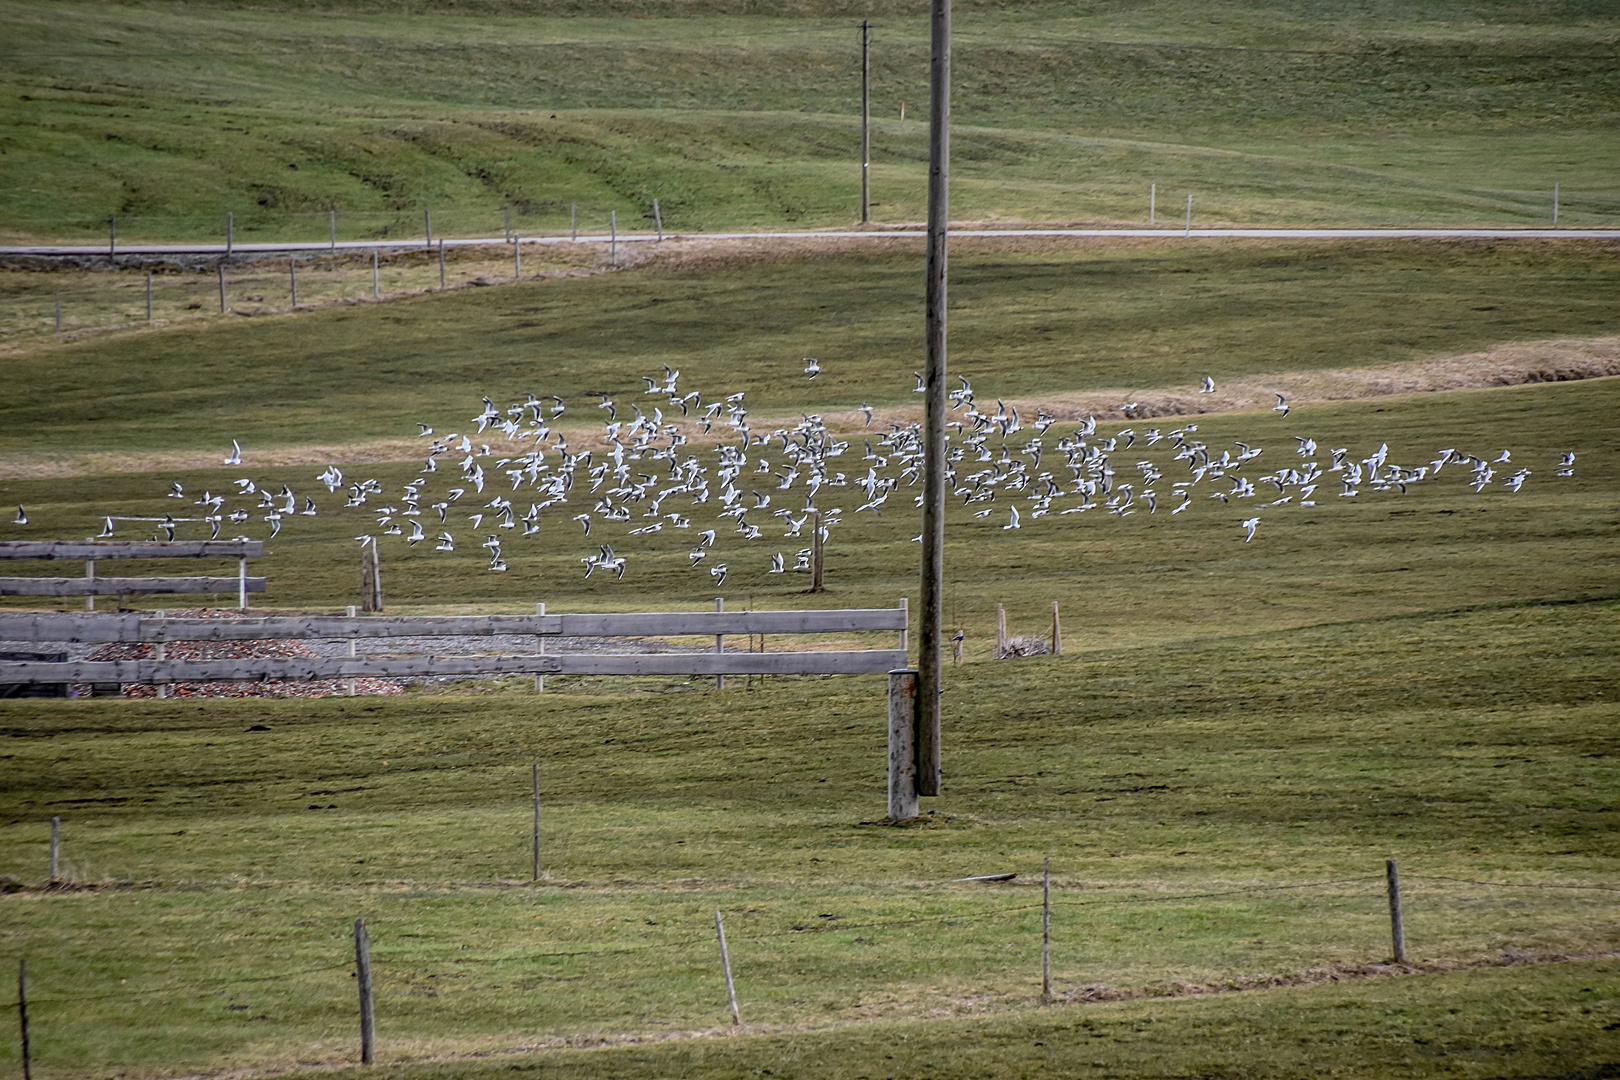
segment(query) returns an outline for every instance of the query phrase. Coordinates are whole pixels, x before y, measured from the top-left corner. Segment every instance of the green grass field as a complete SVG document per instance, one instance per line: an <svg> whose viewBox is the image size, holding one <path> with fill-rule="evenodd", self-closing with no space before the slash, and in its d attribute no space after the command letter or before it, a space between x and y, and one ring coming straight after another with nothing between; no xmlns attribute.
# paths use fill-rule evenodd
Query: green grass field
<svg viewBox="0 0 1620 1080"><path fill-rule="evenodd" d="M874 217L887 223L922 219L926 162L927 26L914 7L804 3L762 17L743 4L104 4L0 3L4 39L0 235L12 240L103 240L112 214L125 241L220 238L233 211L240 240L324 240L333 208L345 239L416 235L429 208L442 234L492 235L508 206L526 230L565 230L572 203L597 232L615 209L622 224L649 223L653 197L673 230L844 225L858 219L859 18L873 13ZM1547 224L1554 182L1560 183L1563 225L1615 223L1616 17L1603 3L1187 3L1136 6L1065 4L962 5L955 18L953 214L962 220L1145 222L1150 184L1158 184L1160 220L1179 219L1189 193L1200 223Z"/></svg>
<svg viewBox="0 0 1620 1080"><path fill-rule="evenodd" d="M1251 544L1236 500L1123 516L978 517L954 499L946 542L947 631L966 635L965 662L946 671L943 792L910 827L885 826L882 678L610 679L487 680L354 699L0 700L0 962L28 957L35 1076L331 1075L358 1057L350 926L368 919L376 968L380 1068L401 1080L536 1073L566 1077L1606 1077L1620 1069L1620 835L1615 828L1620 677L1620 377L1301 403L1286 418L1263 410L1103 424L1103 435L1194 422L1208 447L1263 446L1268 470L1294 462L1294 435L1418 465L1448 446L1532 469L1523 491L1469 490L1463 465L1398 492L1269 507ZM670 230L849 224L855 213L856 21L875 18L875 216L922 217L927 43L916 5L799 2L762 17L749 0L40 4L0 1L0 238L96 240L114 212L124 241L213 238L234 210L240 239L324 239L332 206L346 239L415 235L428 208L440 234L499 233L505 204L525 231L639 222L657 196ZM669 246L629 270L598 274L599 253L549 252L524 266L548 279L288 313L284 263L235 268L229 303L255 318L216 317L213 271L161 271L155 327L47 341L53 293L68 290L77 327L144 316L144 271L0 271L0 477L2 539L94 536L106 516L193 512L164 490L223 491L242 475L309 493L327 461L395 490L420 470L415 421L463 431L485 396L564 395L571 441L601 430L592 390L630 402L666 362L708 400L744 389L757 432L827 413L859 449L855 405L906 415L921 354L921 247L906 239L885 250ZM1193 191L1198 220L1279 223L1542 223L1556 179L1569 225L1615 220L1616 17L1601 3L1201 4L957 4L955 212L963 220L1141 221L1152 182L1169 217ZM1396 364L1415 371L1500 345L1615 336L1615 246L1602 243L996 243L956 240L952 250L951 370L971 377L982 405L1169 393ZM579 559L596 545L555 509L538 537L508 542L509 572L489 573L468 525L454 554L384 538L390 614L707 608L718 589L677 538L609 533L631 570L584 579ZM903 486L881 516L847 511L828 546L828 594L766 571L766 555L805 541L721 539L727 607L887 606L916 594L915 518ZM377 526L321 489L321 514L293 517L256 566L270 581L259 608L333 612L358 599L354 536ZM1054 600L1064 613L1064 656L990 660L998 603L1016 635L1045 635ZM322 304L370 290L369 261L308 268L301 295ZM1411 969L1392 968L1382 868L1401 864ZM1053 869L1053 1003L1040 1002L1040 869ZM385 263L385 293L436 287L436 262L414 253ZM712 926L724 912L745 1029L731 1033ZM541 880L530 883L530 766L543 788ZM45 885L50 817L63 818L65 885ZM451 279L505 276L495 251L451 262ZM1115 453L1124 477L1139 457L1178 470L1163 442ZM0 1072L20 1073L17 1041L0 1036ZM217 465L235 437L247 465Z"/></svg>

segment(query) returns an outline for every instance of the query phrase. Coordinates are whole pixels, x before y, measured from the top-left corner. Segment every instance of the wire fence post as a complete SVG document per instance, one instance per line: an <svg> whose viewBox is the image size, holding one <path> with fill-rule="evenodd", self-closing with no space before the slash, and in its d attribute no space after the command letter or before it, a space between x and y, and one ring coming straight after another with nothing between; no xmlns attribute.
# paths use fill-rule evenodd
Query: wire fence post
<svg viewBox="0 0 1620 1080"><path fill-rule="evenodd" d="M577 203L571 203L570 215L571 237L571 241L577 241Z"/></svg>
<svg viewBox="0 0 1620 1080"><path fill-rule="evenodd" d="M918 817L917 764L916 738L918 721L917 694L917 672L913 669L899 669L888 673L888 711L887 816L890 821L905 821Z"/></svg>
<svg viewBox="0 0 1620 1080"><path fill-rule="evenodd" d="M24 1080L31 1080L31 1055L30 1038L27 1009L27 991L26 958L19 958L18 999L22 1066Z"/></svg>
<svg viewBox="0 0 1620 1080"><path fill-rule="evenodd" d="M330 250L335 254L337 245L336 211L333 209L329 211L330 229Z"/></svg>
<svg viewBox="0 0 1620 1080"><path fill-rule="evenodd" d="M653 209L658 241L663 241L663 233L660 208L658 198L653 198Z"/></svg>
<svg viewBox="0 0 1620 1080"><path fill-rule="evenodd" d="M724 634L716 634L714 651L718 654L724 654ZM725 690L725 678L724 674L717 674L716 679L716 690ZM716 597L715 602L715 612L724 612L724 598Z"/></svg>
<svg viewBox="0 0 1620 1080"><path fill-rule="evenodd" d="M431 251L433 244L431 224L431 211L424 208L424 218L425 240L427 249Z"/></svg>
<svg viewBox="0 0 1620 1080"><path fill-rule="evenodd" d="M1050 882L1050 857L1043 859L1043 913L1042 930L1043 934L1042 947L1042 1000L1048 1003L1051 999L1051 979L1050 956L1051 921Z"/></svg>
<svg viewBox="0 0 1620 1080"><path fill-rule="evenodd" d="M226 255L232 254L234 246L234 212L227 212L227 219Z"/></svg>
<svg viewBox="0 0 1620 1080"><path fill-rule="evenodd" d="M540 875L539 867L540 859L540 792L538 780L538 763L534 762L532 766L533 806L533 867L532 880L538 882Z"/></svg>
<svg viewBox="0 0 1620 1080"><path fill-rule="evenodd" d="M289 270L291 305L295 310L298 306L298 301L296 271L296 259L293 257L289 257Z"/></svg>
<svg viewBox="0 0 1620 1080"><path fill-rule="evenodd" d="M820 511L813 511L812 527L811 564L811 593L820 593L824 591L824 533Z"/></svg>
<svg viewBox="0 0 1620 1080"><path fill-rule="evenodd" d="M724 932L720 909L716 909L715 920L720 951L726 984L730 1008L733 1018L733 1025L740 1025L740 1014Z"/></svg>
<svg viewBox="0 0 1620 1080"><path fill-rule="evenodd" d="M373 298L380 299L380 283L379 254L377 249L373 249L372 260Z"/></svg>
<svg viewBox="0 0 1620 1080"><path fill-rule="evenodd" d="M361 1063L369 1065L374 1062L374 1015L368 932L364 919L357 919L354 924L354 935L361 1032Z"/></svg>
<svg viewBox="0 0 1620 1080"><path fill-rule="evenodd" d="M51 828L49 854L49 874L50 880L55 881L59 879L60 861L60 832L61 820L59 816L53 816L51 820Z"/></svg>
<svg viewBox="0 0 1620 1080"><path fill-rule="evenodd" d="M521 279L521 240L515 233L513 237L514 259L514 279Z"/></svg>
<svg viewBox="0 0 1620 1080"><path fill-rule="evenodd" d="M441 292L446 288L446 268L444 242L442 237L438 244L438 261Z"/></svg>
<svg viewBox="0 0 1620 1080"><path fill-rule="evenodd" d="M1387 859L1386 864L1386 873L1391 925L1393 960L1399 964L1407 964L1407 959L1402 912L1402 903L1397 863L1395 859Z"/></svg>
<svg viewBox="0 0 1620 1080"><path fill-rule="evenodd" d="M1187 198L1185 223L1184 230L1184 236L1190 236L1190 225L1192 201L1192 196L1190 193Z"/></svg>
<svg viewBox="0 0 1620 1080"><path fill-rule="evenodd" d="M115 258L116 254L116 215L109 215L109 258Z"/></svg>
<svg viewBox="0 0 1620 1080"><path fill-rule="evenodd" d="M225 281L224 265L222 261L217 268L218 299L219 305L219 313L223 315L226 311Z"/></svg>

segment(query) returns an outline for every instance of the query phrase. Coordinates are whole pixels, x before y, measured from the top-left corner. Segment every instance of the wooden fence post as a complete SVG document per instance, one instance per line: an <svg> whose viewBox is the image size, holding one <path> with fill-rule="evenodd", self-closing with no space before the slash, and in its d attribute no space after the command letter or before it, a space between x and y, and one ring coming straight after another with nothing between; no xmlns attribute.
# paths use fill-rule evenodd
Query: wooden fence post
<svg viewBox="0 0 1620 1080"><path fill-rule="evenodd" d="M901 597L898 606L903 615L904 626L899 630L897 648L903 652L909 651L909 598Z"/></svg>
<svg viewBox="0 0 1620 1080"><path fill-rule="evenodd" d="M379 545L374 538L370 545L370 553L373 611L381 613L384 609L384 596L380 578L380 564Z"/></svg>
<svg viewBox="0 0 1620 1080"><path fill-rule="evenodd" d="M1402 914L1402 904L1397 863L1395 859L1387 859L1386 864L1386 875L1391 924L1393 958L1395 963L1402 964L1407 963L1406 947Z"/></svg>
<svg viewBox="0 0 1620 1080"><path fill-rule="evenodd" d="M917 671L913 669L900 669L889 672L888 695L888 757L887 776L888 784L887 815L890 821L910 820L918 815L917 762L916 738L918 721L917 696Z"/></svg>
<svg viewBox="0 0 1620 1080"><path fill-rule="evenodd" d="M724 653L724 646L723 635L715 634L715 650L717 654ZM725 675L716 675L716 690L723 690L725 686ZM715 612L721 612L725 609L723 598L716 597L715 602Z"/></svg>
<svg viewBox="0 0 1620 1080"><path fill-rule="evenodd" d="M716 909L715 920L721 956L725 977L729 1003L733 1018L733 1025L740 1025L740 1014L720 911Z"/></svg>
<svg viewBox="0 0 1620 1080"><path fill-rule="evenodd" d="M86 560L86 580L91 583L91 590L86 597L86 611L95 611L95 594L92 587L96 577L96 559Z"/></svg>
<svg viewBox="0 0 1620 1080"><path fill-rule="evenodd" d="M153 653L153 659L157 661L166 661L166 642L161 640L155 643ZM168 684L159 680L156 684L156 696L160 699L168 699ZM160 609L155 612L156 618L161 619L166 618L166 611Z"/></svg>
<svg viewBox="0 0 1620 1080"><path fill-rule="evenodd" d="M1058 601L1054 600L1052 604L1052 624L1051 651L1053 655L1062 655L1062 640Z"/></svg>
<svg viewBox="0 0 1620 1080"><path fill-rule="evenodd" d="M380 299L380 284L379 255L378 250L374 248L372 254L373 299Z"/></svg>
<svg viewBox="0 0 1620 1080"><path fill-rule="evenodd" d="M431 251L433 245L431 223L431 211L428 209L424 209L424 217L425 239L427 250Z"/></svg>
<svg viewBox="0 0 1620 1080"><path fill-rule="evenodd" d="M49 857L50 880L55 881L59 879L60 857L60 828L61 820L59 816L53 816L51 820L51 827Z"/></svg>
<svg viewBox="0 0 1620 1080"><path fill-rule="evenodd" d="M238 590L238 605L240 611L247 611L247 557L239 557Z"/></svg>
<svg viewBox="0 0 1620 1080"><path fill-rule="evenodd" d="M336 219L336 211L333 209L329 211L330 225L330 251L336 253L337 238Z"/></svg>
<svg viewBox="0 0 1620 1080"><path fill-rule="evenodd" d="M571 229L571 241L577 241L577 203L571 203L570 215Z"/></svg>
<svg viewBox="0 0 1620 1080"><path fill-rule="evenodd" d="M354 924L354 934L361 1031L361 1062L368 1065L374 1062L374 1016L371 971L369 951L369 937L364 919L357 919Z"/></svg>
<svg viewBox="0 0 1620 1080"><path fill-rule="evenodd" d="M18 999L22 1066L24 1080L31 1080L31 1055L30 1038L27 1009L27 993L26 958L19 958Z"/></svg>
<svg viewBox="0 0 1620 1080"><path fill-rule="evenodd" d="M356 640L352 628L347 643L347 656L354 659L357 655ZM345 681L345 695L351 697L356 696L356 679L350 675ZM347 617L351 619L356 618L356 607L350 604L347 608ZM361 577L365 577L364 570Z"/></svg>
<svg viewBox="0 0 1620 1080"><path fill-rule="evenodd" d="M224 266L222 262L217 268L218 300L220 314L224 314L226 310Z"/></svg>
<svg viewBox="0 0 1620 1080"><path fill-rule="evenodd" d="M232 253L234 245L234 212L227 212L227 231L226 254L228 255Z"/></svg>
<svg viewBox="0 0 1620 1080"><path fill-rule="evenodd" d="M663 233L659 203L659 199L653 198L653 207L657 232L657 238L660 243L663 239Z"/></svg>
<svg viewBox="0 0 1620 1080"><path fill-rule="evenodd" d="M291 295L291 305L295 310L298 306L297 284L296 277L296 259L289 256L290 293Z"/></svg>
<svg viewBox="0 0 1620 1080"><path fill-rule="evenodd" d="M535 689L538 694L545 691L545 676L543 672L535 675ZM536 635L536 642L537 654L544 655L546 651L545 635ZM544 617L546 610L546 604L539 601L536 605L536 614Z"/></svg>

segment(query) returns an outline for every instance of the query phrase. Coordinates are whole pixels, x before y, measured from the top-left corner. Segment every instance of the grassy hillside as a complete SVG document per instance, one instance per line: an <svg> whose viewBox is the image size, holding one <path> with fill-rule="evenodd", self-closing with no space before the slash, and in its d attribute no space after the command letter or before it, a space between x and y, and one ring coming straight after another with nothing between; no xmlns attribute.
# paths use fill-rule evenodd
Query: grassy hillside
<svg viewBox="0 0 1620 1080"><path fill-rule="evenodd" d="M126 240L213 237L231 210L243 239L323 239L334 207L346 239L414 234L431 208L442 232L498 232L506 205L526 230L565 228L571 203L599 227L610 209L638 221L656 196L672 229L844 225L857 217L858 36L852 24L867 8L805 5L758 14L746 5L579 5L275 4L255 5L27 3L0 3L6 64L0 79L0 180L12 194L0 211L0 236L23 238L99 239L113 213ZM1565 224L1613 222L1620 202L1613 179L1618 23L1604 4L1166 4L965 6L956 17L954 209L960 219L1144 221L1149 183L1158 183L1162 217L1177 217L1191 192L1201 221L1546 223L1553 182L1562 183ZM926 26L913 7L879 8L874 53L874 215L883 222L920 219L925 169Z"/></svg>
<svg viewBox="0 0 1620 1080"><path fill-rule="evenodd" d="M586 392L636 393L641 376L669 364L707 398L744 389L757 416L913 403L911 371L920 364L920 252L910 243L892 252L680 261L591 278L553 280L285 316L238 319L44 347L0 361L13 390L0 401L0 451L36 461L91 452L213 450L236 438L256 450L410 437L418 420L450 430L478 408L478 395L517 399L527 392L561 394L576 404L558 423L596 425ZM1286 371L1365 366L1473 351L1503 342L1615 334L1616 264L1608 244L1254 244L982 245L959 242L952 260L951 365L993 396L1031 396L1080 390L1192 389L1206 373L1220 380ZM213 308L213 275L176 273L160 278L163 291L189 290ZM260 286L270 304L286 304L285 266L265 268ZM827 374L806 386L799 371L807 354L821 358Z"/></svg>

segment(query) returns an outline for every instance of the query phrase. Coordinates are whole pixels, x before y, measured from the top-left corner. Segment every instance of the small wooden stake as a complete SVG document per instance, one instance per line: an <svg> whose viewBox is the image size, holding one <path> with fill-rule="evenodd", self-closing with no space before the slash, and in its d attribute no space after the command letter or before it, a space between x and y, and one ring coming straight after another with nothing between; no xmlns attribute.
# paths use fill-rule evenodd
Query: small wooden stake
<svg viewBox="0 0 1620 1080"><path fill-rule="evenodd" d="M224 314L226 310L225 282L224 266L222 262L217 268L218 299L219 305L219 313Z"/></svg>
<svg viewBox="0 0 1620 1080"><path fill-rule="evenodd" d="M51 820L51 829L49 854L50 880L55 881L59 879L60 855L60 828L61 820L59 816L53 816Z"/></svg>
<svg viewBox="0 0 1620 1080"><path fill-rule="evenodd" d="M357 919L354 924L354 935L361 1028L361 1059L364 1064L372 1064L374 1060L374 1015L368 932L364 919Z"/></svg>
<svg viewBox="0 0 1620 1080"><path fill-rule="evenodd" d="M353 676L345 679L345 688L346 696L356 696L356 680ZM356 638L351 633L347 645L347 655L351 658L357 657ZM350 604L347 608L347 617L351 619L356 618L356 607ZM366 577L363 571L362 578Z"/></svg>
<svg viewBox="0 0 1620 1080"><path fill-rule="evenodd" d="M514 271L515 279L521 279L521 255L520 238L514 235L513 243L514 251Z"/></svg>
<svg viewBox="0 0 1620 1080"><path fill-rule="evenodd" d="M289 266L291 302L292 307L296 309L298 306L297 283L296 276L296 259L289 257Z"/></svg>
<svg viewBox="0 0 1620 1080"><path fill-rule="evenodd" d="M658 198L653 198L653 207L657 232L658 241L663 241L663 232Z"/></svg>
<svg viewBox="0 0 1620 1080"><path fill-rule="evenodd" d="M725 977L730 1007L732 1013L734 1025L740 1025L740 1014L720 911L716 908L715 921L720 951Z"/></svg>
<svg viewBox="0 0 1620 1080"><path fill-rule="evenodd" d="M232 253L234 245L234 212L227 212L227 233L226 254L228 255Z"/></svg>
<svg viewBox="0 0 1620 1080"><path fill-rule="evenodd" d="M424 209L424 217L425 239L428 250L431 250L433 245L431 223L431 214L430 210Z"/></svg>
<svg viewBox="0 0 1620 1080"><path fill-rule="evenodd" d="M1402 912L1402 904L1397 863L1395 859L1387 859L1386 864L1386 874L1391 924L1393 958L1395 963L1405 964L1407 959Z"/></svg>
<svg viewBox="0 0 1620 1080"><path fill-rule="evenodd" d="M373 299L380 299L380 286L379 255L378 251L374 248L372 255Z"/></svg>
<svg viewBox="0 0 1620 1080"><path fill-rule="evenodd" d="M903 596L899 601L899 609L904 615L905 624L898 632L897 648L903 652L909 650L909 598Z"/></svg>
<svg viewBox="0 0 1620 1080"><path fill-rule="evenodd" d="M1054 600L1052 604L1052 626L1051 651L1053 655L1062 655L1062 640L1058 601Z"/></svg>
<svg viewBox="0 0 1620 1080"><path fill-rule="evenodd" d="M446 285L446 268L444 242L441 237L438 247L438 256L440 283L441 291L445 289Z"/></svg>
<svg viewBox="0 0 1620 1080"><path fill-rule="evenodd" d="M571 203L570 215L571 229L571 240L577 241L577 203Z"/></svg>
<svg viewBox="0 0 1620 1080"><path fill-rule="evenodd" d="M545 691L545 673L537 673L535 677L535 687L537 694ZM544 655L546 651L544 635L536 635L536 646L538 655ZM545 602L538 602L536 606L536 615L545 616L546 606Z"/></svg>
<svg viewBox="0 0 1620 1080"><path fill-rule="evenodd" d="M538 762L532 764L533 808L533 867L532 880L538 882L540 876L539 872L540 852L540 792L538 780Z"/></svg>
<svg viewBox="0 0 1620 1080"><path fill-rule="evenodd" d="M24 1080L31 1080L31 1053L27 1006L26 958L19 958L18 999L20 1030L22 1067Z"/></svg>
<svg viewBox="0 0 1620 1080"><path fill-rule="evenodd" d="M1553 192L1552 215L1552 224L1556 226L1558 222L1559 206L1559 184L1555 182Z"/></svg>
<svg viewBox="0 0 1620 1080"><path fill-rule="evenodd" d="M1184 234L1186 236L1190 236L1190 224L1192 200L1192 195L1188 194L1186 209L1186 216Z"/></svg>
<svg viewBox="0 0 1620 1080"><path fill-rule="evenodd" d="M1048 1003L1051 999L1050 948L1051 914L1050 901L1050 857L1043 860L1043 925L1042 962L1042 999Z"/></svg>
<svg viewBox="0 0 1620 1080"><path fill-rule="evenodd" d="M90 582L94 582L96 575L96 560L86 560L86 580ZM95 594L92 592L87 594L86 599L86 611L95 611Z"/></svg>
<svg viewBox="0 0 1620 1080"><path fill-rule="evenodd" d="M337 241L336 218L336 210L329 211L330 221L330 250L335 253Z"/></svg>

